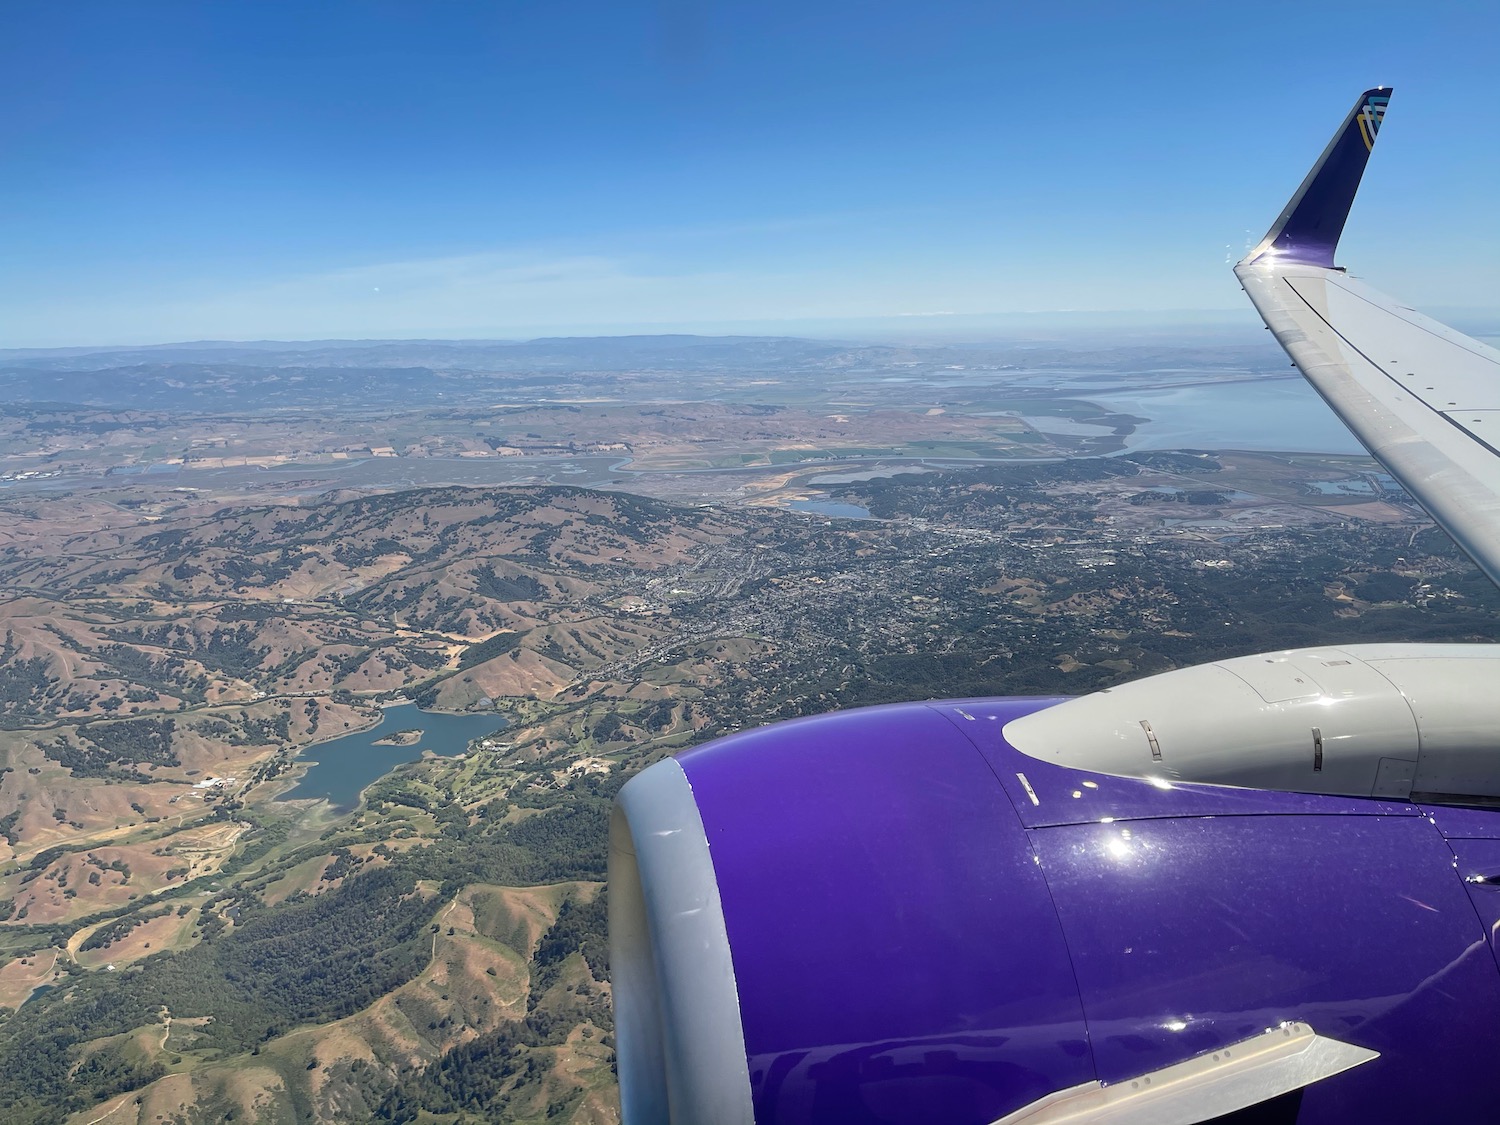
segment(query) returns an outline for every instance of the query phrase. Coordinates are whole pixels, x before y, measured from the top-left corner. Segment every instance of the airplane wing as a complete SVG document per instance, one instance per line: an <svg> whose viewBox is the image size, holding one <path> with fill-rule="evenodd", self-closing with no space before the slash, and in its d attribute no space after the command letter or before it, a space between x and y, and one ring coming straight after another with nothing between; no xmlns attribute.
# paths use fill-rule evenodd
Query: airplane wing
<svg viewBox="0 0 1500 1125"><path fill-rule="evenodd" d="M1498 585L1500 581L1500 353L1357 281L1334 265L1334 252L1388 103L1389 88L1367 90L1263 240L1234 270L1266 324L1306 378L1359 440Z"/></svg>

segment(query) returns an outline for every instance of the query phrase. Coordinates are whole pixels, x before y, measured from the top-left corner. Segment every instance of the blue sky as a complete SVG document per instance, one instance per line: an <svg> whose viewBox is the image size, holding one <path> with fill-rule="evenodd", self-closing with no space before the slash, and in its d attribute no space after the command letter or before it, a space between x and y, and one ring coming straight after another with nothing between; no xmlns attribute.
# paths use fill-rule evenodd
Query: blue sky
<svg viewBox="0 0 1500 1125"><path fill-rule="evenodd" d="M492 337L655 330L857 332L860 326L967 331L985 316L1053 310L1244 311L1225 261L1259 238L1360 90L1378 82L1398 88L1340 257L1358 273L1424 309L1500 306L1500 150L1493 128L1493 45L1500 36L1496 3L1124 3L560 2L549 3L131 2L17 0L0 8L0 346L55 346L213 338Z"/></svg>

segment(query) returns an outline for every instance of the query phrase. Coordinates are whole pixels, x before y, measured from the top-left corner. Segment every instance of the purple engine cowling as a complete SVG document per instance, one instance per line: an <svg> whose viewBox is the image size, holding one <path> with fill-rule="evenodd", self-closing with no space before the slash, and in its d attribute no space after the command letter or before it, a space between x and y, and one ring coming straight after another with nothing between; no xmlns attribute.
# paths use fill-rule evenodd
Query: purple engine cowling
<svg viewBox="0 0 1500 1125"><path fill-rule="evenodd" d="M627 1123L987 1125L1090 1082L1113 1088L1224 1052L1282 1025L1306 1026L1368 1059L1261 1106L1256 1120L1316 1123L1485 1119L1493 1114L1492 1075L1500 1058L1500 974L1486 938L1500 918L1500 844L1500 812L1419 808L1409 803L1146 781L1060 768L1017 752L1002 737L1005 723L1057 701L1005 699L877 707L786 723L728 737L652 767L622 789L611 832L610 924L622 1106Z"/></svg>

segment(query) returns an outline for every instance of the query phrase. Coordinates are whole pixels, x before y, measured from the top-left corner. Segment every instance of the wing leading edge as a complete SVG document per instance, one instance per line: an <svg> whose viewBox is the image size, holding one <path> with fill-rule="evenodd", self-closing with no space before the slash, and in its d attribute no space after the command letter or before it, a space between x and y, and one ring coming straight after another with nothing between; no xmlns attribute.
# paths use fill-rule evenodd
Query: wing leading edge
<svg viewBox="0 0 1500 1125"><path fill-rule="evenodd" d="M1388 88L1365 92L1263 241L1235 269L1236 276L1267 325L1305 377L1368 450L1496 582L1500 585L1500 352L1416 312L1347 275L1333 264L1333 255L1390 96Z"/></svg>

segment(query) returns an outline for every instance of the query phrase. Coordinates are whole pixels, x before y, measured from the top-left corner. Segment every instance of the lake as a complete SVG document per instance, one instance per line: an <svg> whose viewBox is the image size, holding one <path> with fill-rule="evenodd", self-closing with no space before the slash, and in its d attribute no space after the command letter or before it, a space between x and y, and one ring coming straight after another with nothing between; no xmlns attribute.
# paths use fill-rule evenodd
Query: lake
<svg viewBox="0 0 1500 1125"><path fill-rule="evenodd" d="M457 715L421 711L414 703L385 708L380 725L309 747L303 758L313 763L297 786L282 796L282 800L323 798L342 811L357 806L361 790L397 766L418 759L428 750L440 756L453 756L465 752L470 741L498 731L508 724L497 714ZM424 731L420 739L408 746L374 745L377 739L411 728Z"/></svg>

